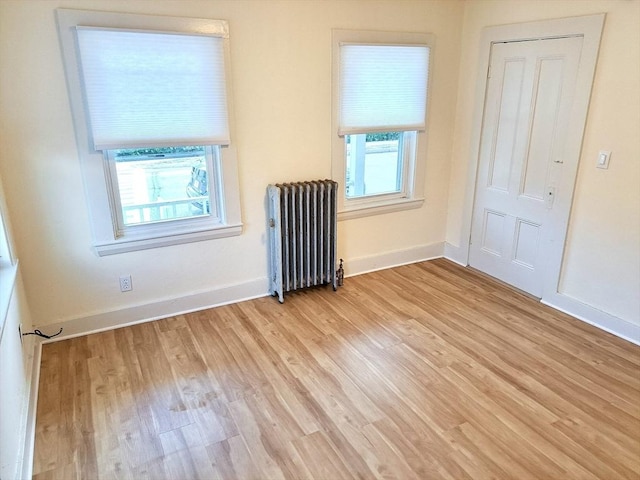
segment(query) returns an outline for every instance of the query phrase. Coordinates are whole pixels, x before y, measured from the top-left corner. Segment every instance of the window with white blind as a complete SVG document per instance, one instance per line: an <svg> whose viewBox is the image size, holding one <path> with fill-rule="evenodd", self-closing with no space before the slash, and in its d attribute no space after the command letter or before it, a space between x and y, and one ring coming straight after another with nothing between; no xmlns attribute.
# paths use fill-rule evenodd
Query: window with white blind
<svg viewBox="0 0 640 480"><path fill-rule="evenodd" d="M237 168L229 124L231 112L227 66L229 36L227 22L219 20L167 17L58 9L57 17L79 150L94 233L94 245L99 255L104 255L241 234Z"/></svg>
<svg viewBox="0 0 640 480"><path fill-rule="evenodd" d="M355 217L409 208L418 208L423 202L423 177L426 147L427 100L430 58L433 41L429 34L333 30L333 116L332 169L333 178L342 186L343 193L339 200L340 218Z"/></svg>

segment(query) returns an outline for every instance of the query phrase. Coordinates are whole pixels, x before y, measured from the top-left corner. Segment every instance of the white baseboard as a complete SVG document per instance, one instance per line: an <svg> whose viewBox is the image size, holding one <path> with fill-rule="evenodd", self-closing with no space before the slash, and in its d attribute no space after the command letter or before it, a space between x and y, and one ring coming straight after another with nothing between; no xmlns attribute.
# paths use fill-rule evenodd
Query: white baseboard
<svg viewBox="0 0 640 480"><path fill-rule="evenodd" d="M541 298L541 303L568 314L578 319L637 345L640 345L640 325L635 324L595 308L569 296L559 293L555 293Z"/></svg>
<svg viewBox="0 0 640 480"><path fill-rule="evenodd" d="M52 339L43 341L47 343L150 321L260 297L268 295L268 278L264 277L244 283L186 296L95 314L37 327L48 333L64 328L62 334ZM348 260L344 263L347 275L357 275L369 272L441 257L443 253L443 243L438 243L418 247Z"/></svg>
<svg viewBox="0 0 640 480"><path fill-rule="evenodd" d="M46 332L56 332L63 327L63 334L42 343L47 343L136 324L210 308L260 297L268 295L268 279L264 277L240 284L231 285L216 289L185 296L105 312L38 327Z"/></svg>
<svg viewBox="0 0 640 480"><path fill-rule="evenodd" d="M557 292L551 295L547 295L539 301L544 304L612 334L629 341L640 346L640 326L627 321L595 308L566 295ZM445 242L444 247L444 257L454 262L466 267L468 264L468 249L455 246Z"/></svg>
<svg viewBox="0 0 640 480"><path fill-rule="evenodd" d="M46 332L55 332L63 327L63 334L42 343L47 343L150 321L265 296L268 295L268 278L264 277L240 284L227 286L217 289L186 296L95 314L37 327ZM356 275L406 264L442 257L443 251L443 243L429 245L348 260L344 263L347 275Z"/></svg>
<svg viewBox="0 0 640 480"><path fill-rule="evenodd" d="M22 465L19 471L22 479L31 479L33 474L33 458L35 446L35 435L36 423L37 403L40 373L41 347L41 342L33 342L33 356L31 370L31 375L29 389L25 431L24 448L22 458Z"/></svg>
<svg viewBox="0 0 640 480"><path fill-rule="evenodd" d="M445 242L444 247L444 257L462 266L466 267L468 264L468 249L452 245L451 243Z"/></svg>
<svg viewBox="0 0 640 480"><path fill-rule="evenodd" d="M375 271L394 267L442 257L444 248L442 242L432 244L414 247L407 249L352 259L345 260L345 276L353 276Z"/></svg>
<svg viewBox="0 0 640 480"><path fill-rule="evenodd" d="M56 332L61 326L64 332L59 336L44 343L98 332L159 319L260 297L268 295L268 279L264 277L251 281L182 297L170 299L82 317L40 327L48 332ZM345 276L352 276L436 258L444 257L466 267L466 253L460 248L447 243L440 242L402 250L345 260ZM540 302L636 344L640 345L640 326L606 313L565 295L559 293L547 296Z"/></svg>

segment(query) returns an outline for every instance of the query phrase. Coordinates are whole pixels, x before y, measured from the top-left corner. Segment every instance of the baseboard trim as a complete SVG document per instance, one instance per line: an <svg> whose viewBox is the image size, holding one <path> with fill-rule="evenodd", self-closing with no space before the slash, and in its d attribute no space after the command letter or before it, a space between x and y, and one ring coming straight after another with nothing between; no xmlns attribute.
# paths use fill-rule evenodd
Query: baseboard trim
<svg viewBox="0 0 640 480"><path fill-rule="evenodd" d="M33 349L33 355L31 371L31 379L29 388L24 447L20 471L23 479L30 479L33 475L33 465L35 445L35 441L36 419L40 372L41 350L41 342L34 342Z"/></svg>
<svg viewBox="0 0 640 480"><path fill-rule="evenodd" d="M268 295L268 278L264 277L240 284L232 285L191 295L100 313L36 327L54 332L62 328L64 333L56 337L42 342L48 343L150 321L261 297ZM369 272L441 257L443 256L443 242L349 260L344 263L347 276L357 275Z"/></svg>
<svg viewBox="0 0 640 480"><path fill-rule="evenodd" d="M640 345L640 326L612 315L606 312L597 309L574 298L564 294L557 292L550 295L545 295L540 301L544 304L612 334L635 344ZM445 242L444 247L444 257L462 266L468 266L468 249L455 246L449 243Z"/></svg>
<svg viewBox="0 0 640 480"><path fill-rule="evenodd" d="M100 313L43 326L36 327L48 331L57 331L63 327L62 334L54 338L42 342L47 343L114 329L206 309L266 296L268 295L268 279L264 277L240 284L226 286L216 289L193 294L130 307L122 309Z"/></svg>
<svg viewBox="0 0 640 480"><path fill-rule="evenodd" d="M640 326L600 310L584 303L570 296L559 293L555 293L541 298L541 303L567 314L607 332L637 345L640 345Z"/></svg>
<svg viewBox="0 0 640 480"><path fill-rule="evenodd" d="M464 267L468 266L468 249L464 249L460 247L451 244L445 241L444 246L444 257Z"/></svg>
<svg viewBox="0 0 640 480"><path fill-rule="evenodd" d="M47 343L150 321L257 298L268 295L268 278L264 277L243 283L181 297L96 314L38 327L47 331L56 331L62 327L63 334L42 343ZM466 267L466 259L463 250L446 242L438 242L433 244L346 260L345 265L345 276L353 276L413 263L444 257ZM583 303L566 295L556 293L541 299L542 303L640 346L640 326L614 316Z"/></svg>
<svg viewBox="0 0 640 480"><path fill-rule="evenodd" d="M35 327L50 332L54 332L62 328L64 333L41 343L48 343L151 321L173 316L257 298L268 295L268 278L264 277L240 284L232 285L191 295L85 316L56 323ZM345 276L352 276L393 267L443 257L444 244L441 242L433 244L347 260L345 264Z"/></svg>
<svg viewBox="0 0 640 480"><path fill-rule="evenodd" d="M444 247L442 242L432 244L414 247L408 249L400 250L374 255L351 259L345 261L345 276L353 276L413 263L439 258L443 256Z"/></svg>

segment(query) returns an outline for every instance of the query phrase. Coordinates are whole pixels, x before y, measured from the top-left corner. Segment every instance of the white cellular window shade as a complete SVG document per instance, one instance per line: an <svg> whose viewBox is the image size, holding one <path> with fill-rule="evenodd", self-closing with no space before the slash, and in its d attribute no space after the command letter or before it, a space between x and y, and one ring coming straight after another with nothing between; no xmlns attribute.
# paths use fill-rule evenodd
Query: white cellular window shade
<svg viewBox="0 0 640 480"><path fill-rule="evenodd" d="M91 139L95 150L146 147L200 145L228 145L230 141L226 94L224 38L219 36L111 29L78 26L76 30Z"/></svg>
<svg viewBox="0 0 640 480"><path fill-rule="evenodd" d="M430 48L426 45L371 45L346 43L340 45L340 79L339 120L338 135L396 131L425 131L427 86Z"/></svg>

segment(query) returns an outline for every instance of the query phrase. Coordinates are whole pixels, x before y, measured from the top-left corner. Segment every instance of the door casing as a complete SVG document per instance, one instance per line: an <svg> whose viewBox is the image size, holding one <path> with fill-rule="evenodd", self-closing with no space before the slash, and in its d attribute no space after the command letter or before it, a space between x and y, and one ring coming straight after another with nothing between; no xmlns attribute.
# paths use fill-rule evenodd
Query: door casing
<svg viewBox="0 0 640 480"><path fill-rule="evenodd" d="M575 178L564 175L568 171L575 175L577 158L564 158L565 133L573 103L574 86L583 38L574 36L561 38L492 44L491 72L486 95L484 120L472 222L469 264L537 297L541 296L544 277L545 258L564 246L564 239L567 228L555 218L568 218L570 205L566 200L571 197Z"/></svg>
<svg viewBox="0 0 640 480"><path fill-rule="evenodd" d="M471 231L480 148L480 142L487 84L487 73L489 66L492 43L581 36L583 41L580 63L577 74L574 101L570 119L570 127L567 133L566 157L576 158L574 172L566 172L566 178L571 178L573 183L566 188L567 194L555 201L568 202L566 218L559 219L563 225L553 226L557 229L564 229L563 242L565 241L583 138L601 36L606 14L593 15L506 25L484 28L480 44L480 50L470 145L469 167L466 183L466 196L464 201L461 238L461 246L455 251L449 251L451 257L460 263L468 266ZM542 296L543 301L551 302L558 294L558 287L562 270L564 249L558 249L559 254L550 256L546 259Z"/></svg>

